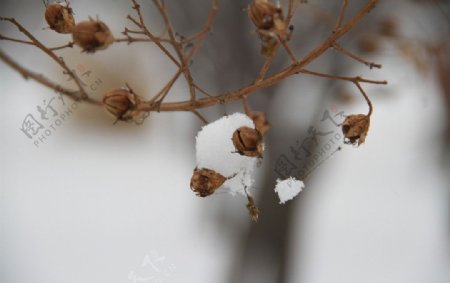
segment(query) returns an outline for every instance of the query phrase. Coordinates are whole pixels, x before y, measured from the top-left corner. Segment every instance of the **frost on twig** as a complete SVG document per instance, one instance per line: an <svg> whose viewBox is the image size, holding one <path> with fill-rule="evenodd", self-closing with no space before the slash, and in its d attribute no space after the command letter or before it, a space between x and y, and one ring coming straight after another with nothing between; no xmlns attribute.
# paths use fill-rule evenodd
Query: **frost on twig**
<svg viewBox="0 0 450 283"><path fill-rule="evenodd" d="M280 200L280 204L283 204L297 196L302 190L305 186L303 182L292 177L291 177L284 180L277 179L277 183L275 189L275 193L276 191Z"/></svg>

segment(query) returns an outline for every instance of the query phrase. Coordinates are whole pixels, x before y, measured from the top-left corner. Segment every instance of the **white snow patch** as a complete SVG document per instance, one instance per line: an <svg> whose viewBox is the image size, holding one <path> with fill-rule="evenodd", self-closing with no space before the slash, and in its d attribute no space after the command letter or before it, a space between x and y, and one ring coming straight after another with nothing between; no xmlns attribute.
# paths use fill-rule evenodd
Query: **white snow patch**
<svg viewBox="0 0 450 283"><path fill-rule="evenodd" d="M275 189L275 193L276 191L280 200L280 204L284 204L287 201L292 199L300 193L305 186L303 182L292 177L290 177L284 180L277 179L277 183Z"/></svg>
<svg viewBox="0 0 450 283"><path fill-rule="evenodd" d="M253 121L247 115L240 113L234 113L234 114L223 117L203 127L198 134L196 138L196 152L197 168L207 168L215 171L226 177L234 177L226 181L223 185L233 196L237 191L245 195L245 188L250 188L254 181L251 174L256 166L258 158L243 156L237 153L232 141L232 136L235 131L242 126L246 126L251 128L255 128Z"/></svg>

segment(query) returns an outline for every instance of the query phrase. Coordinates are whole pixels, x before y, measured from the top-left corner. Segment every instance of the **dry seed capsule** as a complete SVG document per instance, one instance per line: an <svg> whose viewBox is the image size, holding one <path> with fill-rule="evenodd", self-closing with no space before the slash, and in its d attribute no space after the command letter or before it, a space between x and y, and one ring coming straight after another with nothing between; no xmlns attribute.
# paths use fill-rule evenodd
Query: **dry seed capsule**
<svg viewBox="0 0 450 283"><path fill-rule="evenodd" d="M356 115L351 115L347 117L342 124L342 129L345 139L345 143L355 145L356 143L360 146L364 142L368 132L370 124L370 116L362 114L358 114Z"/></svg>
<svg viewBox="0 0 450 283"><path fill-rule="evenodd" d="M114 38L107 25L101 21L96 21L91 19L85 21L79 22L75 27L73 31L73 40L76 44L82 48L84 52L92 53L98 50L106 49L110 44L114 42Z"/></svg>
<svg viewBox="0 0 450 283"><path fill-rule="evenodd" d="M205 197L210 195L214 193L227 179L223 176L213 170L207 169L206 168L200 169L195 168L191 179L190 186L192 191L196 192L197 195L201 197Z"/></svg>
<svg viewBox="0 0 450 283"><path fill-rule="evenodd" d="M75 21L73 17L73 12L71 8L67 5L63 5L59 3L51 3L46 6L45 14L45 18L47 23L51 29L59 33L71 33L75 26Z"/></svg>
<svg viewBox="0 0 450 283"><path fill-rule="evenodd" d="M263 151L263 146L262 137L258 130L244 126L239 128L233 133L232 140L235 147L238 153L250 157L257 157L261 158Z"/></svg>

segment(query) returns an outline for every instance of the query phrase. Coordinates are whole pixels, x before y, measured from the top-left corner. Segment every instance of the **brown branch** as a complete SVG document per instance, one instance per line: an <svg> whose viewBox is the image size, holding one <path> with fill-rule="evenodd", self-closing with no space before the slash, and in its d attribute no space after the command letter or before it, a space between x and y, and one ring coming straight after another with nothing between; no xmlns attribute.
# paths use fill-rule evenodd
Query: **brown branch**
<svg viewBox="0 0 450 283"><path fill-rule="evenodd" d="M14 42L25 44L27 45L31 45L35 46L35 43L31 41L28 41L14 38L10 37L4 36L0 34L0 40L2 40ZM49 49L54 51L66 48L72 48L74 44L73 42L69 42L69 43L56 47L49 48Z"/></svg>
<svg viewBox="0 0 450 283"><path fill-rule="evenodd" d="M359 62L369 67L370 69L375 68L382 68L382 66L383 65L372 62L367 61L359 57L351 52L347 50L338 44L336 42L334 45L333 43L333 48L345 55L353 59L354 60Z"/></svg>
<svg viewBox="0 0 450 283"><path fill-rule="evenodd" d="M306 66L326 52L335 42L349 31L367 15L377 4L379 0L371 0L355 15L327 38L317 47L308 53L303 59L299 60L297 64L293 64L273 75L237 90L223 94L213 98L204 98L196 100L194 105L192 105L191 101L186 101L162 103L158 108L161 111L189 111L192 109L197 109L216 105L218 100L224 103L236 100L262 89L269 87L283 80L288 77L301 71ZM143 110L150 111L154 111L155 107L149 103L143 103L141 106Z"/></svg>
<svg viewBox="0 0 450 283"><path fill-rule="evenodd" d="M26 29L19 23L13 18L8 18L0 17L0 20L8 21L15 25L19 30L21 32L26 36L32 41L34 45L40 49L50 57L64 69L64 73L70 76L75 82L80 91L80 95L81 99L87 99L88 96L81 83L80 79L76 75L67 65L62 58L57 56L52 50L48 48L38 40Z"/></svg>
<svg viewBox="0 0 450 283"><path fill-rule="evenodd" d="M69 43L56 47L49 48L49 49L54 51L59 50L66 48L72 48L74 44L74 42L67 42Z"/></svg>
<svg viewBox="0 0 450 283"><path fill-rule="evenodd" d="M348 0L343 0L342 6L339 14L338 19L335 26L335 30L337 30L341 27L343 20L345 16L345 14L348 4Z"/></svg>
<svg viewBox="0 0 450 283"><path fill-rule="evenodd" d="M363 96L365 99L369 107L369 111L367 115L368 116L370 117L373 112L373 106L371 101L367 94L362 87L358 81L355 81L354 83L360 91Z"/></svg>
<svg viewBox="0 0 450 283"><path fill-rule="evenodd" d="M76 101L82 100L79 95L79 91L74 91L66 88L51 81L45 77L41 74L33 72L27 69L16 62L10 57L0 49L0 60L23 76L25 80L31 79L59 93L66 95ZM83 100L89 103L100 105L100 103L90 98Z"/></svg>
<svg viewBox="0 0 450 283"><path fill-rule="evenodd" d="M130 15L129 14L127 18L131 21L144 32L147 37L158 46L177 67L180 67L180 64L167 49L163 46L158 38L152 34L146 26L144 22L140 7L136 0L131 0L133 5L132 7L136 12L139 18L139 22Z"/></svg>
<svg viewBox="0 0 450 283"><path fill-rule="evenodd" d="M352 77L347 77L334 75L321 73L304 69L298 71L298 73L303 73L325 78L348 81L356 83L356 82L363 83L378 84L382 84L384 85L388 83L387 81L383 80L384 81L374 80L365 79L363 78L358 76Z"/></svg>
<svg viewBox="0 0 450 283"><path fill-rule="evenodd" d="M192 109L191 112L197 116L204 124L208 124L208 121L201 113L194 109Z"/></svg>
<svg viewBox="0 0 450 283"><path fill-rule="evenodd" d="M195 101L196 95L195 88L193 84L193 80L188 66L187 65L187 61L183 52L181 44L177 42L175 36L174 29L170 20L163 0L153 0L154 5L157 7L165 23L166 28L170 39L170 42L176 53L181 63L182 71L187 82L188 83L191 101Z"/></svg>
<svg viewBox="0 0 450 283"><path fill-rule="evenodd" d="M289 0L288 12L287 14L286 21L286 25L289 26L292 19L295 13L296 7L296 0Z"/></svg>

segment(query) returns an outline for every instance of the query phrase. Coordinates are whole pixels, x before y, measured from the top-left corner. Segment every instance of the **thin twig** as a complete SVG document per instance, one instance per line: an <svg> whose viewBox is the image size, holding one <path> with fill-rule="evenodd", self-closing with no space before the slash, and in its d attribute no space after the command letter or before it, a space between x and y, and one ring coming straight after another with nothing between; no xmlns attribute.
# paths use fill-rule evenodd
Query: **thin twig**
<svg viewBox="0 0 450 283"><path fill-rule="evenodd" d="M334 44L333 45L334 49L335 49L345 55L369 67L370 69L375 68L382 68L382 66L383 65L372 62L367 61L359 57L351 52L347 50L338 44L336 43Z"/></svg>
<svg viewBox="0 0 450 283"><path fill-rule="evenodd" d="M4 36L0 34L0 40L4 40L14 42L20 43L28 45L35 45L35 43L31 41L21 40L23 39L18 39L10 37ZM69 43L56 47L49 48L49 49L54 51L66 48L72 48L74 44L73 42L69 42Z"/></svg>
<svg viewBox="0 0 450 283"><path fill-rule="evenodd" d="M373 106L371 101L367 94L364 90L361 85L358 81L354 81L354 83L360 91L361 93L364 97L369 107L369 111L367 115L370 117L373 112Z"/></svg>
<svg viewBox="0 0 450 283"><path fill-rule="evenodd" d="M336 21L335 31L339 29L341 27L343 20L345 16L345 14L348 4L348 0L343 0L342 6L339 14L337 22Z"/></svg>
<svg viewBox="0 0 450 283"><path fill-rule="evenodd" d="M146 26L144 22L140 7L136 0L131 0L133 5L132 7L136 12L139 18L139 21L136 20L131 16L129 14L127 18L131 21L144 32L146 36L148 36L150 40L156 44L167 56L172 62L180 68L180 64L167 49L167 48L163 46L158 38L152 34Z"/></svg>
<svg viewBox="0 0 450 283"><path fill-rule="evenodd" d="M76 74L70 69L62 58L57 56L52 50L48 48L38 40L26 29L18 22L13 18L8 18L0 17L0 20L8 21L15 25L19 30L21 32L26 36L40 49L49 56L63 68L65 73L71 77L75 82L80 91L81 99L87 99L88 95L84 89L80 80Z"/></svg>
<svg viewBox="0 0 450 283"><path fill-rule="evenodd" d="M311 51L296 64L293 64L271 76L251 84L235 91L228 92L213 98L206 97L208 98L197 99L194 106L192 105L191 101L184 101L163 103L157 108L161 111L186 111L192 109L198 109L215 105L220 101L224 103L240 99L244 96L248 95L257 91L271 86L283 80L288 77L301 71L306 66L326 52L336 41L350 30L366 16L377 4L380 0L371 0L362 8L354 16L328 37L317 47ZM154 112L155 108L153 105L144 103L141 108Z"/></svg>
<svg viewBox="0 0 450 283"><path fill-rule="evenodd" d="M41 74L33 72L27 69L16 62L10 57L0 49L0 60L22 75L26 79L31 79L59 93L66 95L76 101L82 100L79 95L79 91L76 91L68 89L51 81L45 77ZM90 98L88 98L83 101L93 104L101 105L100 103Z"/></svg>
<svg viewBox="0 0 450 283"><path fill-rule="evenodd" d="M298 71L298 73L301 73L308 74L320 77L338 80L341 80L353 82L367 83L374 84L382 84L384 85L388 83L386 80L381 80L383 81L377 80L371 80L360 77L359 76L351 77L340 76L322 73L317 72L308 70L307 69L303 69Z"/></svg>
<svg viewBox="0 0 450 283"><path fill-rule="evenodd" d="M188 66L187 65L187 61L184 54L180 43L177 42L175 36L174 29L170 20L163 0L153 0L154 5L157 7L165 23L166 28L169 36L171 45L175 50L179 59L181 62L181 67L186 80L188 84L190 93L191 101L195 101L196 95L195 88L193 85L193 80Z"/></svg>
<svg viewBox="0 0 450 283"><path fill-rule="evenodd" d="M206 118L198 111L194 109L192 109L191 112L195 114L204 124L208 124L208 122Z"/></svg>

